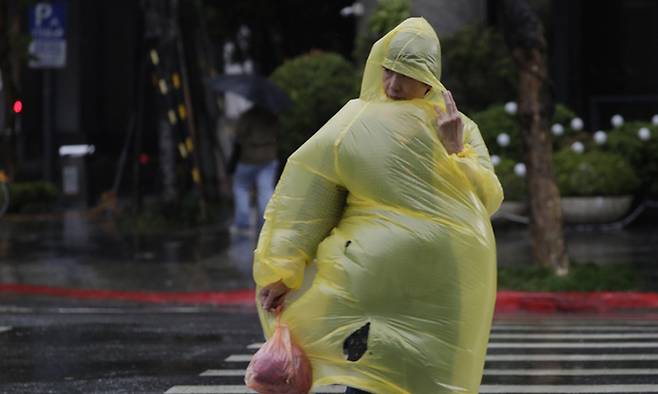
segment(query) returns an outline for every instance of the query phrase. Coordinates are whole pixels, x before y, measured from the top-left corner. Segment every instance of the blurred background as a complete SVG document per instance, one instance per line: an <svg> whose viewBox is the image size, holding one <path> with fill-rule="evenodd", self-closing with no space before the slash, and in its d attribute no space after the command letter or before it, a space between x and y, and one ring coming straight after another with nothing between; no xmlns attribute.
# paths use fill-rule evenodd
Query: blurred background
<svg viewBox="0 0 658 394"><path fill-rule="evenodd" d="M361 72L372 43L408 16L424 16L442 39L443 83L452 91L460 110L478 123L505 191L506 201L494 220L498 245L503 287L522 288L536 278L548 278L535 289L559 289L580 286L584 289L652 289L657 241L658 155L658 2L651 0L528 0L543 26L551 101L548 126L552 137L556 181L561 194L568 250L575 276L570 281L555 282L548 269L533 263L528 225L526 166L517 113L518 71L503 33L502 1L490 0L237 1L217 0L56 0L50 1L0 0L0 183L7 188L6 212L0 220L0 281L62 285L69 281L89 285L105 271L82 274L92 262L132 262L189 263L183 271L159 272L148 286L187 289L251 287L249 257L254 242L236 243L229 232L234 204L230 166L237 120L253 103L243 95L217 87L217 79L224 75L259 75L267 78L286 94L291 104L279 111L278 157L281 163L351 98L358 96ZM151 266L129 265L137 277L153 271ZM117 274L122 288L145 286L139 280L134 283ZM196 278L193 283L175 285L186 276ZM109 280L99 282L108 288L117 284Z"/></svg>

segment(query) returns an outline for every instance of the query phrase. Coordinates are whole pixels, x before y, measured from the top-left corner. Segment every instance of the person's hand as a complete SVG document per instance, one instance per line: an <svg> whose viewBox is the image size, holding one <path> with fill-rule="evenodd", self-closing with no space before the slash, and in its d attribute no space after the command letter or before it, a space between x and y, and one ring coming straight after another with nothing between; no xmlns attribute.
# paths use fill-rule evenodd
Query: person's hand
<svg viewBox="0 0 658 394"><path fill-rule="evenodd" d="M446 112L441 111L438 106L434 108L438 115L437 122L438 130L437 134L444 146L448 154L459 153L464 149L463 142L463 133L464 125L453 98L450 92L446 90L443 93L444 99L446 106Z"/></svg>
<svg viewBox="0 0 658 394"><path fill-rule="evenodd" d="M279 281L268 285L261 289L259 293L259 298L262 306L266 311L273 312L277 309L276 308L283 304L285 297L290 290L282 281Z"/></svg>

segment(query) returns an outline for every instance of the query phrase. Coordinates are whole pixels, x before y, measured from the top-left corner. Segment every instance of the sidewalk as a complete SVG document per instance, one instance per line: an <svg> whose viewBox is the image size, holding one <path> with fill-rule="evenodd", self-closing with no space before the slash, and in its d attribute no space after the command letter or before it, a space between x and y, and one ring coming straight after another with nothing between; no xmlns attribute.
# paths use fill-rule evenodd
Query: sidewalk
<svg viewBox="0 0 658 394"><path fill-rule="evenodd" d="M12 217L0 219L0 301L49 297L80 302L123 302L153 304L253 305L254 295L251 273L251 257L255 244L255 238L231 236L226 228L220 225L180 230L170 234L145 237L121 235L111 221L89 218L79 212L69 212L57 217L26 218ZM604 312L633 309L658 309L658 289L648 288L636 293L536 293L499 291L497 301L497 312ZM594 261L605 249L607 258L614 256L638 259L637 267L651 277L658 276L658 266L652 263L658 252L658 233L641 229L632 229L617 233L585 233L570 238L570 247ZM497 230L500 265L521 264L524 232L519 227L504 231ZM599 249L588 249L588 245L599 245Z"/></svg>

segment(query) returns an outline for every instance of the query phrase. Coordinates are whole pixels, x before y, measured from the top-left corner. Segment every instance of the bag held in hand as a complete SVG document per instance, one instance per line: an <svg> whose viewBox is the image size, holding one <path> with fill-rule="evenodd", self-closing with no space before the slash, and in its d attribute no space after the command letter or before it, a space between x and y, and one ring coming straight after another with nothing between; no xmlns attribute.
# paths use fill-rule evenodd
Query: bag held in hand
<svg viewBox="0 0 658 394"><path fill-rule="evenodd" d="M277 324L274 334L259 350L252 359L246 371L245 380L246 385L260 394L307 394L312 386L312 372L310 362L300 347L293 343L288 326L280 322L279 316L277 313Z"/></svg>

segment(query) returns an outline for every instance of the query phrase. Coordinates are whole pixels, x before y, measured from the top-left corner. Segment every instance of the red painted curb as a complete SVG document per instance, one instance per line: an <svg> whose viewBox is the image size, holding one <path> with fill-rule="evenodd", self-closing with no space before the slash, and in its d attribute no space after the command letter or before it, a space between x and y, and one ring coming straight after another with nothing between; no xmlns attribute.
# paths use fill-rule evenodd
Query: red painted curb
<svg viewBox="0 0 658 394"><path fill-rule="evenodd" d="M559 312L607 312L623 309L658 309L658 293L633 292L534 292L498 291L496 305L496 313L523 312L540 312L544 313ZM254 289L245 289L221 292L167 292L127 291L65 288L23 284L0 284L0 293L6 293L26 295L59 297L83 300L103 300L126 301L149 303L171 303L194 304L223 305L253 305L255 298Z"/></svg>
<svg viewBox="0 0 658 394"><path fill-rule="evenodd" d="M130 291L62 288L36 285L16 284L0 284L0 293L9 293L25 295L38 295L89 300L103 300L128 301L148 303L173 303L196 304L227 305L253 304L255 297L254 290L249 289L221 292L164 292Z"/></svg>
<svg viewBox="0 0 658 394"><path fill-rule="evenodd" d="M497 293L496 312L500 313L525 311L550 313L555 312L607 312L624 309L653 309L658 308L658 293L638 292L535 292L500 291Z"/></svg>

